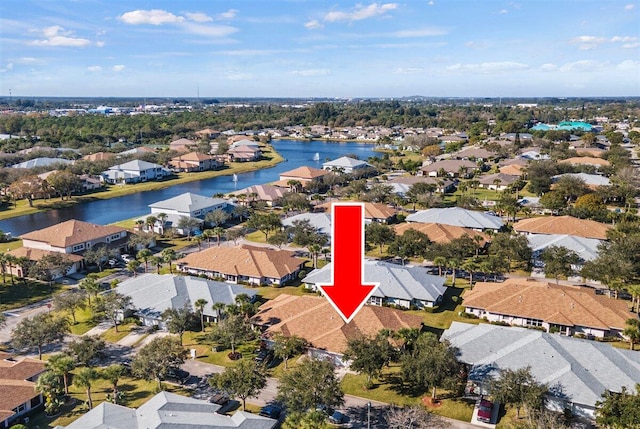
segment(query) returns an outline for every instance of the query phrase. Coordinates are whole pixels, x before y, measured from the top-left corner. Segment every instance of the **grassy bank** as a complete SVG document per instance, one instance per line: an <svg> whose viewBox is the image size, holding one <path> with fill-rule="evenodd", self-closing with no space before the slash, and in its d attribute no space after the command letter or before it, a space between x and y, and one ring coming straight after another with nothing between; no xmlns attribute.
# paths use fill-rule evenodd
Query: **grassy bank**
<svg viewBox="0 0 640 429"><path fill-rule="evenodd" d="M38 200L33 202L33 207L30 207L27 200L21 200L9 205L3 205L0 209L0 220L56 209L72 206L80 203L103 199L109 199L136 193L162 189L175 185L227 175L238 174L274 166L283 161L283 157L270 147L263 148L263 159L257 162L233 163L226 165L221 169L209 171L189 173L179 173L168 179L134 184L120 185L109 185L103 190L85 195L75 196L70 200L63 200L59 198L53 198L46 200Z"/></svg>

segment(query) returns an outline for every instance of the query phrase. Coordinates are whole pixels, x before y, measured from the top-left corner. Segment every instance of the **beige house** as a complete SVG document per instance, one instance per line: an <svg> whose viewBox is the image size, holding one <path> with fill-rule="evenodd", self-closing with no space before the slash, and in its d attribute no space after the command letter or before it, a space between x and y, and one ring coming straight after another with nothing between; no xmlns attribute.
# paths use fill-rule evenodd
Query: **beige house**
<svg viewBox="0 0 640 429"><path fill-rule="evenodd" d="M8 428L17 423L17 420L42 406L44 401L41 394L35 390L35 383L38 377L45 369L45 362L29 358L15 359L8 353L0 351L0 428Z"/></svg>
<svg viewBox="0 0 640 429"><path fill-rule="evenodd" d="M197 152L191 152L172 158L169 164L174 171L183 172L196 172L209 170L221 167L224 164L217 157Z"/></svg>

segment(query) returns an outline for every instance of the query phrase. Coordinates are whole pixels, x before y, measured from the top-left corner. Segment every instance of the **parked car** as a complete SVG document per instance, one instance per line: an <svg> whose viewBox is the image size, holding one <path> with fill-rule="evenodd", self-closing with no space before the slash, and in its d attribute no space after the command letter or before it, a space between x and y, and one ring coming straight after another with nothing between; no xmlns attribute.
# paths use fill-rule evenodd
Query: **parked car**
<svg viewBox="0 0 640 429"><path fill-rule="evenodd" d="M335 411L329 418L329 423L337 425L339 425L347 423L349 419L347 416L342 413L338 411Z"/></svg>
<svg viewBox="0 0 640 429"><path fill-rule="evenodd" d="M214 392L214 393L210 399L209 397L209 402L217 404L223 406L229 402L230 400L229 396L227 394L220 392Z"/></svg>
<svg viewBox="0 0 640 429"><path fill-rule="evenodd" d="M493 403L485 399L481 399L478 404L478 412L477 417L478 421L486 423L490 423L492 414L493 407Z"/></svg>
<svg viewBox="0 0 640 429"><path fill-rule="evenodd" d="M120 257L125 263L129 262L133 259L130 255L126 254L122 254Z"/></svg>
<svg viewBox="0 0 640 429"><path fill-rule="evenodd" d="M263 416L264 417L268 417L273 419L277 419L279 418L282 411L282 410L279 406L271 404L264 407L259 411L259 415Z"/></svg>
<svg viewBox="0 0 640 429"><path fill-rule="evenodd" d="M168 380L177 382L183 384L191 377L190 373L186 371L179 368L170 368L167 372L166 376L164 378Z"/></svg>
<svg viewBox="0 0 640 429"><path fill-rule="evenodd" d="M268 364L273 358L273 351L269 349L261 349L256 356L255 359L256 362L262 364Z"/></svg>

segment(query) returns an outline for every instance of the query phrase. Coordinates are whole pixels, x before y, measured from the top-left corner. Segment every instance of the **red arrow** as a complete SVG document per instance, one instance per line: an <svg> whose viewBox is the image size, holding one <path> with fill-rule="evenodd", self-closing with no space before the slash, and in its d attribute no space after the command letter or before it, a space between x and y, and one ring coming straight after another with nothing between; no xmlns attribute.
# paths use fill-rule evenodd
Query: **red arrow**
<svg viewBox="0 0 640 429"><path fill-rule="evenodd" d="M364 284L364 203L333 203L332 208L332 283L318 285L322 291L332 305L345 321L349 323L376 289L380 283Z"/></svg>

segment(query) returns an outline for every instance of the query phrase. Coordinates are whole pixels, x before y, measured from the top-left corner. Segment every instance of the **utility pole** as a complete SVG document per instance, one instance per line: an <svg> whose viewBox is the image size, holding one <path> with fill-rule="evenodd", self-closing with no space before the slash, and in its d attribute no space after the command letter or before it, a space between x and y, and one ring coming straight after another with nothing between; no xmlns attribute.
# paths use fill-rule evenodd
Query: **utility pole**
<svg viewBox="0 0 640 429"><path fill-rule="evenodd" d="M370 429L370 418L371 402L368 402L367 405L367 429Z"/></svg>

